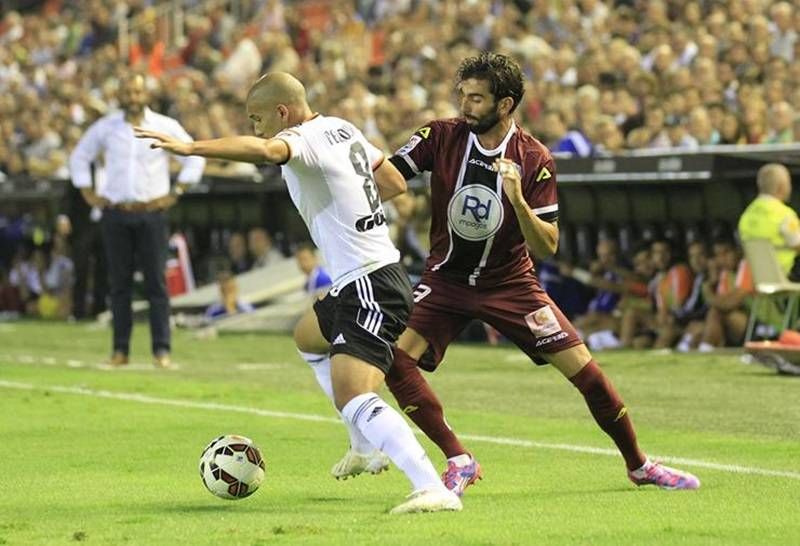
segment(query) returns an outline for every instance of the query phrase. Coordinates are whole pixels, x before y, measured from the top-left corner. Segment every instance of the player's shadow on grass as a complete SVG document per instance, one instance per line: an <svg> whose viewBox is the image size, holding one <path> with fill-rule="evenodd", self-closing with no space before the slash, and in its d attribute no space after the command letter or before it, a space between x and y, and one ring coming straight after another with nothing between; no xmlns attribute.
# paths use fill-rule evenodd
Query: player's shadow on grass
<svg viewBox="0 0 800 546"><path fill-rule="evenodd" d="M329 497L308 497L308 501L316 503L342 502L346 502L352 500L345 497L339 497L331 496Z"/></svg>
<svg viewBox="0 0 800 546"><path fill-rule="evenodd" d="M252 504L237 502L233 502L221 500L219 503L196 505L186 505L174 504L153 506L153 511L157 513L169 512L190 514L193 513L217 513L229 511L233 511L237 513L248 512L263 512L265 507Z"/></svg>
<svg viewBox="0 0 800 546"><path fill-rule="evenodd" d="M771 379L784 381L798 378L800 375L780 373L776 370L764 366L751 369L746 369L739 372L735 375L744 376L750 378L767 379Z"/></svg>
<svg viewBox="0 0 800 546"><path fill-rule="evenodd" d="M637 489L623 485L618 487L598 488L593 488L570 490L538 490L534 493L539 497L550 499L552 498L611 494L616 495L622 493L636 493ZM503 500L519 498L520 499L529 499L533 491L527 490L521 490L512 492L504 491L485 494L480 494L483 498Z"/></svg>

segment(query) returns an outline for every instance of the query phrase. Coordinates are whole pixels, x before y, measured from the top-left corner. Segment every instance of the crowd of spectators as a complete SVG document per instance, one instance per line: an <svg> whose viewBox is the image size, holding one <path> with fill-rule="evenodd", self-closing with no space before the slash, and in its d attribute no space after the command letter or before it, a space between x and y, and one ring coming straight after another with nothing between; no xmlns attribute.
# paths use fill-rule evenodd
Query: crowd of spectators
<svg viewBox="0 0 800 546"><path fill-rule="evenodd" d="M452 99L453 68L464 56L485 48L509 53L521 62L529 83L518 116L524 126L555 149L585 155L654 147L694 147L710 143L793 143L800 109L799 2L760 0L615 0L511 1L471 0L334 0L329 2L262 0L227 2L187 1L183 36L176 37L156 14L152 0L47 0L41 9L23 14L8 11L0 22L0 172L66 177L65 158L86 125L98 115L115 107L120 73L130 65L147 72L158 110L176 118L196 138L220 137L250 130L242 104L249 83L266 70L288 70L307 83L311 104L320 111L352 119L378 145L390 151L403 143L411 131L431 118L457 115ZM120 24L125 19L133 30L127 55L118 46ZM239 20L225 7L235 4Z"/></svg>
<svg viewBox="0 0 800 546"><path fill-rule="evenodd" d="M573 312L579 315L573 322L592 349L599 350L610 348L646 348L708 351L730 345L740 347L745 340L749 318L756 337L780 340L787 329L786 314L796 304L763 298L758 306L753 307L756 294L753 272L737 240L730 236L728 230L708 239L703 232L687 231L685 240L657 237L635 249L630 262L619 252L616 240L605 236L597 242L595 258L585 271L566 262L558 265L561 276L587 288L593 298ZM742 244L765 241L774 248L775 258L764 255L757 259L763 272L765 266L780 269L785 278L795 283L800 276L800 222L796 213L788 204L792 191L791 174L785 166L771 162L759 168L756 179L758 194L740 216L737 233Z"/></svg>
<svg viewBox="0 0 800 546"><path fill-rule="evenodd" d="M629 262L619 252L613 239L601 239L597 245L597 257L586 271L564 263L559 264L562 275L593 289L593 297L575 320L575 325L593 350L624 348L642 349L646 348L708 351L729 345L742 345L754 288L749 268L736 241L725 235L712 240L696 239L686 244L661 238L639 245ZM778 329L769 330L771 317L759 317L764 336L777 335Z"/></svg>
<svg viewBox="0 0 800 546"><path fill-rule="evenodd" d="M156 110L177 118L193 137L203 139L251 132L242 103L249 85L261 72L287 70L305 81L314 110L351 119L378 146L389 152L400 147L414 130L432 118L457 116L452 87L454 67L466 56L485 49L508 53L520 62L526 77L526 94L517 114L520 124L556 151L583 156L619 153L631 149L675 147L687 149L709 144L788 143L800 139L800 0L576 0L544 1L522 0L276 0L186 1L182 32L176 35L171 21L160 17L158 0L47 0L34 10L4 13L0 19L0 182L8 176L67 178L66 159L88 124L116 106L120 76L131 66L146 73ZM634 308L659 253L652 250L634 255L630 271L610 270L626 287L617 304ZM260 243L237 232L226 238L233 272L245 271L263 258L251 250ZM209 162L208 173L247 173L249 167ZM397 240L410 243L412 252L424 257L410 231ZM128 49L119 46L123 28L131 28ZM632 310L628 319L635 334L642 324ZM7 283L15 264L6 262L0 268ZM603 318L601 301L592 320Z"/></svg>

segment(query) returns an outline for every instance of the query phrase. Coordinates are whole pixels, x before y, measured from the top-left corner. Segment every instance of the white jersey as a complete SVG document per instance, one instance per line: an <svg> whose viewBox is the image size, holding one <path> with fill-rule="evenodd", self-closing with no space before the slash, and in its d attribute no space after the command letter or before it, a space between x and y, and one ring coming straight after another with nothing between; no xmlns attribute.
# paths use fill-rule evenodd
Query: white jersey
<svg viewBox="0 0 800 546"><path fill-rule="evenodd" d="M339 118L317 115L310 120L281 132L276 137L286 142L290 150L290 158L282 167L282 173L293 201L309 229L313 241L321 251L333 279L332 292L335 296L342 287L362 276L399 260L400 254L392 242L378 191L372 173L384 159L383 153L367 141L361 131L348 121Z"/></svg>

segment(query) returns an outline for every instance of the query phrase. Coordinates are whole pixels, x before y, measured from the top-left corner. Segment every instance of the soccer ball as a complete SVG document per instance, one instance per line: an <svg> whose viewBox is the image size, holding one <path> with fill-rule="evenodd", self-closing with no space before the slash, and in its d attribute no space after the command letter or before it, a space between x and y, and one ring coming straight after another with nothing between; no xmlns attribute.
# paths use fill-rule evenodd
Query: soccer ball
<svg viewBox="0 0 800 546"><path fill-rule="evenodd" d="M230 500L234 500L246 497L254 493L263 481L265 474L265 464L259 448L248 438L236 435L225 435L215 439L206 447L201 456L199 466L200 476L207 489L216 496Z"/></svg>

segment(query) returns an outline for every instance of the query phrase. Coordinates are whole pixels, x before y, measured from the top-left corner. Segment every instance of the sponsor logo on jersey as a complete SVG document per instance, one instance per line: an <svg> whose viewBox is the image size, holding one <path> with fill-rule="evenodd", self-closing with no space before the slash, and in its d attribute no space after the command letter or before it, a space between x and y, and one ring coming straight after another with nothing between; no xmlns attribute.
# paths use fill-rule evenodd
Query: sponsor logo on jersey
<svg viewBox="0 0 800 546"><path fill-rule="evenodd" d="M386 222L386 218L382 210L378 210L378 211L370 215L359 218L355 223L355 227L357 231L362 233L370 230L378 226L384 225Z"/></svg>
<svg viewBox="0 0 800 546"><path fill-rule="evenodd" d="M432 288L430 286L420 283L414 288L413 293L413 299L414 303L418 303L432 292Z"/></svg>
<svg viewBox="0 0 800 546"><path fill-rule="evenodd" d="M549 179L553 176L547 167L543 167L539 172L536 178L536 182Z"/></svg>
<svg viewBox="0 0 800 546"><path fill-rule="evenodd" d="M448 218L451 229L461 238L471 241L477 241L486 240L497 232L502 224L504 213L501 199L493 190L481 185L467 185L455 192L448 206Z"/></svg>
<svg viewBox="0 0 800 546"><path fill-rule="evenodd" d="M407 143L397 151L395 155L400 155L398 156L406 155L412 151L422 140L421 136L416 135L412 135Z"/></svg>
<svg viewBox="0 0 800 546"><path fill-rule="evenodd" d="M561 331L561 327L551 307L547 305L525 316L525 320L535 337L540 338L544 338ZM538 346L555 340L541 340L536 344Z"/></svg>
<svg viewBox="0 0 800 546"><path fill-rule="evenodd" d="M537 340L535 347L539 347L548 344L561 340L568 337L568 333L563 331L557 334Z"/></svg>
<svg viewBox="0 0 800 546"><path fill-rule="evenodd" d="M491 165L478 158L471 158L468 162L469 164L478 166L490 171L494 172L495 170Z"/></svg>

